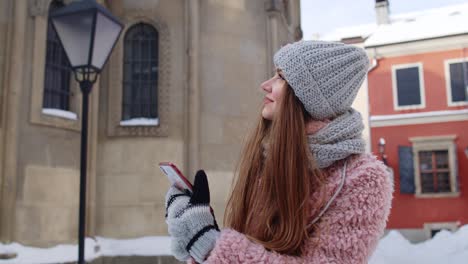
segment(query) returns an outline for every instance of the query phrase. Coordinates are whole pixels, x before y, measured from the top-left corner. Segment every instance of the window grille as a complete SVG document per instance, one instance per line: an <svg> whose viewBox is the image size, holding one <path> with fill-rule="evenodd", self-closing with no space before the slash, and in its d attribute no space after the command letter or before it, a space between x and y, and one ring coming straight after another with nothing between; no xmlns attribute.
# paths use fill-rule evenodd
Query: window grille
<svg viewBox="0 0 468 264"><path fill-rule="evenodd" d="M158 118L158 69L159 36L158 32L153 26L144 23L140 23L131 27L127 32L124 39L124 58L123 67L124 67L122 121L136 118Z"/></svg>
<svg viewBox="0 0 468 264"><path fill-rule="evenodd" d="M435 151L419 151L419 160L421 183L421 193L442 193L451 191L450 176L449 155L448 150L439 150Z"/></svg>
<svg viewBox="0 0 468 264"><path fill-rule="evenodd" d="M70 98L72 95L70 91L70 80L71 74L69 61L56 33L51 24L50 19L48 23L47 33L46 58L43 103L43 108L51 108L69 111L70 109ZM63 6L63 1L52 1L49 7L49 13L54 10Z"/></svg>

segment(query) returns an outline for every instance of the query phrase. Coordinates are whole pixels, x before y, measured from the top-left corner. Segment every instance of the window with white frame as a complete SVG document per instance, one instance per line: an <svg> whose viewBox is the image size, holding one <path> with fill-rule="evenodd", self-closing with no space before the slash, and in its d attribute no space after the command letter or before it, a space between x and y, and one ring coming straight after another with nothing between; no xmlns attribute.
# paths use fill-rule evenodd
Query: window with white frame
<svg viewBox="0 0 468 264"><path fill-rule="evenodd" d="M451 106L464 105L468 104L467 94L468 92L468 63L467 59L455 59L451 60L447 60L445 63L445 73L447 92L447 97L448 105Z"/></svg>
<svg viewBox="0 0 468 264"><path fill-rule="evenodd" d="M456 145L454 141L457 137L453 135L447 136L419 137L410 138L410 140L413 144L412 149L413 155L415 191L416 195L433 197L434 196L441 196L457 194L458 192L457 179Z"/></svg>
<svg viewBox="0 0 468 264"><path fill-rule="evenodd" d="M423 68L421 63L416 63L414 64L396 65L392 67L392 84L394 100L394 108L397 110L424 108L425 106L424 82L423 77Z"/></svg>

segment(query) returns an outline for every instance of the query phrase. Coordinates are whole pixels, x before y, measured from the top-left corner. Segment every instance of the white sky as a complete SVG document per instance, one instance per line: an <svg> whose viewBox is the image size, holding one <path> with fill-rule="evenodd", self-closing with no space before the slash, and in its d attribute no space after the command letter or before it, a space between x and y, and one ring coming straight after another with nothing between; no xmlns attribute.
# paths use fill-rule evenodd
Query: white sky
<svg viewBox="0 0 468 264"><path fill-rule="evenodd" d="M313 34L318 34L322 35L331 31L336 28L376 22L375 21L374 0L301 0L301 24L305 40L312 38ZM440 7L454 4L467 3L468 0L389 0L390 12L394 14L404 13L408 12Z"/></svg>

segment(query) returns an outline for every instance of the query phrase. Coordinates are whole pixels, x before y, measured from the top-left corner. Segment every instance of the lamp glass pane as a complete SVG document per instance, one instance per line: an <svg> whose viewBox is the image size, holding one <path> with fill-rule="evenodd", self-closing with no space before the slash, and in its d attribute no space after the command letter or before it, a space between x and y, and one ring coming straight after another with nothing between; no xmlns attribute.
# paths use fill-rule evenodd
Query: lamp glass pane
<svg viewBox="0 0 468 264"><path fill-rule="evenodd" d="M89 12L90 13L79 13L72 15L57 17L52 20L58 35L62 42L63 46L73 68L74 67L88 64L89 52L91 52L90 48L90 44L93 20L93 13Z"/></svg>
<svg viewBox="0 0 468 264"><path fill-rule="evenodd" d="M122 28L119 24L110 19L106 16L99 13L98 12L97 16L95 36L94 45L94 51L92 61L92 65L101 70L106 61L117 39Z"/></svg>

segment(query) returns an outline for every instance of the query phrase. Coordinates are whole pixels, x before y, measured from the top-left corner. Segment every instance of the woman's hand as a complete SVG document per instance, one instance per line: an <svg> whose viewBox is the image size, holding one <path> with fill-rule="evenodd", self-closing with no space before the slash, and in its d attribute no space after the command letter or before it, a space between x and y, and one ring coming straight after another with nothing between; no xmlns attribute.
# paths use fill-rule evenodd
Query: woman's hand
<svg viewBox="0 0 468 264"><path fill-rule="evenodd" d="M193 189L193 193L187 190L182 191L173 186L171 187L166 195L166 222L168 226L168 231L171 237L171 249L174 256L178 259L182 261L188 260L192 256L198 263L202 263L210 252L214 247L220 232L210 205L210 196L207 178L204 171L201 170L197 172Z"/></svg>

